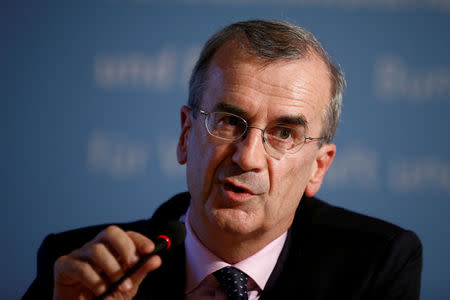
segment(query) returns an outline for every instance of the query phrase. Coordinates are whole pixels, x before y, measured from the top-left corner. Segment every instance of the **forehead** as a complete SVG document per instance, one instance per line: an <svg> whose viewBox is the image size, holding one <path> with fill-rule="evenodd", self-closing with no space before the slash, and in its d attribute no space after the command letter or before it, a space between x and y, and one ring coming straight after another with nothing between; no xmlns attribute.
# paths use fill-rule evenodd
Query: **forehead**
<svg viewBox="0 0 450 300"><path fill-rule="evenodd" d="M259 58L250 55L242 49L239 43L235 41L229 41L216 52L209 65L207 73L207 80L203 100L204 109L211 109L219 102L231 103L236 106L242 106L250 113L256 114L260 112L268 116L275 112L292 115L297 114L307 115L307 119L314 119L322 115L323 110L330 99L331 91L331 82L328 67L317 55L312 54L297 60L280 60L268 63Z"/></svg>

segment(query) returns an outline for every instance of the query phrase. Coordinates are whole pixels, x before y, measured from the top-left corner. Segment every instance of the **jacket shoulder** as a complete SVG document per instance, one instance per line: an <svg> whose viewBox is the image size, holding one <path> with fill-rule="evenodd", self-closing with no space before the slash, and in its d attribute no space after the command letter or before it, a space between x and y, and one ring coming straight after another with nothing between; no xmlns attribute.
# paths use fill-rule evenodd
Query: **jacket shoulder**
<svg viewBox="0 0 450 300"><path fill-rule="evenodd" d="M133 231L141 233L152 238L154 234L158 234L158 227L171 220L177 219L186 211L189 204L189 193L183 193L174 196L169 200L165 202L158 207L151 219L146 219L123 223L109 223L85 227L48 235L42 244L39 252L43 252L49 248L53 249L58 246L57 252L61 255L67 254L73 250L79 248L92 239L100 232L109 226L113 225L119 227L125 231Z"/></svg>
<svg viewBox="0 0 450 300"><path fill-rule="evenodd" d="M126 231L133 231L141 233L153 239L159 232L160 226L164 226L164 223L171 220L177 219L184 214L189 204L190 198L189 193L183 193L174 196L168 201L162 204L156 211L151 219L142 220L126 223L103 224L76 229L54 234L49 234L42 243L38 251L37 258L37 274L35 279L22 299L51 299L53 291L53 266L57 258L83 246L86 243L95 238L95 236L110 225L114 225L119 227Z"/></svg>
<svg viewBox="0 0 450 300"><path fill-rule="evenodd" d="M30 286L22 299L51 299L53 291L53 266L57 258L63 255L65 255L76 249L81 247L86 243L91 240L101 231L112 224L101 224L67 231L54 234L49 234L42 243L38 251L37 258L37 274L35 279ZM136 222L115 224L125 230L131 230L144 233L149 225L149 220L134 221Z"/></svg>
<svg viewBox="0 0 450 300"><path fill-rule="evenodd" d="M411 231L406 230L396 225L386 221L359 213L343 208L332 205L316 198L302 198L303 204L299 210L298 215L302 217L307 218L310 223L313 230L324 232L329 232L334 235L336 234L360 236L369 237L375 241L388 241L400 236L405 235L413 242L420 242L416 235Z"/></svg>
<svg viewBox="0 0 450 300"><path fill-rule="evenodd" d="M420 288L420 277L422 266L422 244L415 233L385 221L331 205L315 198L302 198L292 229L292 242L294 250L291 257L296 257L291 261L297 261L296 265L302 267L302 274L307 274L302 280L313 295L317 293L326 293L342 295L336 298L359 299L395 299L404 297L406 299L418 299ZM293 274L296 270L291 270L289 274Z"/></svg>

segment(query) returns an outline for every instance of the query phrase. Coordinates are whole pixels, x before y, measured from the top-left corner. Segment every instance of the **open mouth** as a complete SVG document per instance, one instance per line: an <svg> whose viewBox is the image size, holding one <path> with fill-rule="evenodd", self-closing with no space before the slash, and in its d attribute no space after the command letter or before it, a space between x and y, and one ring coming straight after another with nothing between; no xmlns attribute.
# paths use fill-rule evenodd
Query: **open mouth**
<svg viewBox="0 0 450 300"><path fill-rule="evenodd" d="M230 190L236 193L246 193L248 192L244 189L234 185L228 182L226 184L225 182L224 188L225 186L225 190Z"/></svg>

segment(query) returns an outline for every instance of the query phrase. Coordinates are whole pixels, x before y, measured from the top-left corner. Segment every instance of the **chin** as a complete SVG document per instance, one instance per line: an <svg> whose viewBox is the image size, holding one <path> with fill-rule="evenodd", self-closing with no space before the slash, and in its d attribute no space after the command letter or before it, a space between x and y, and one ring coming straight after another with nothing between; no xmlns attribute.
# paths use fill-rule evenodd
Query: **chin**
<svg viewBox="0 0 450 300"><path fill-rule="evenodd" d="M222 208L212 211L212 221L218 228L220 230L229 234L238 235L248 235L256 231L260 228L258 220L260 219L257 215L238 208Z"/></svg>

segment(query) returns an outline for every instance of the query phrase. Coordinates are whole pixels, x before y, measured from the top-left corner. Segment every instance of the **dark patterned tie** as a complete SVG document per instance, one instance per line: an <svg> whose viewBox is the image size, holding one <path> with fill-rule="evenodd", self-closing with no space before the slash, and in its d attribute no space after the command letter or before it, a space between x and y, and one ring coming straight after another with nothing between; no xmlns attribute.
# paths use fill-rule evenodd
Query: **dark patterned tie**
<svg viewBox="0 0 450 300"><path fill-rule="evenodd" d="M233 267L225 267L213 273L213 274L217 279L224 290L229 300L248 300L247 288L247 284L248 276L241 271Z"/></svg>

